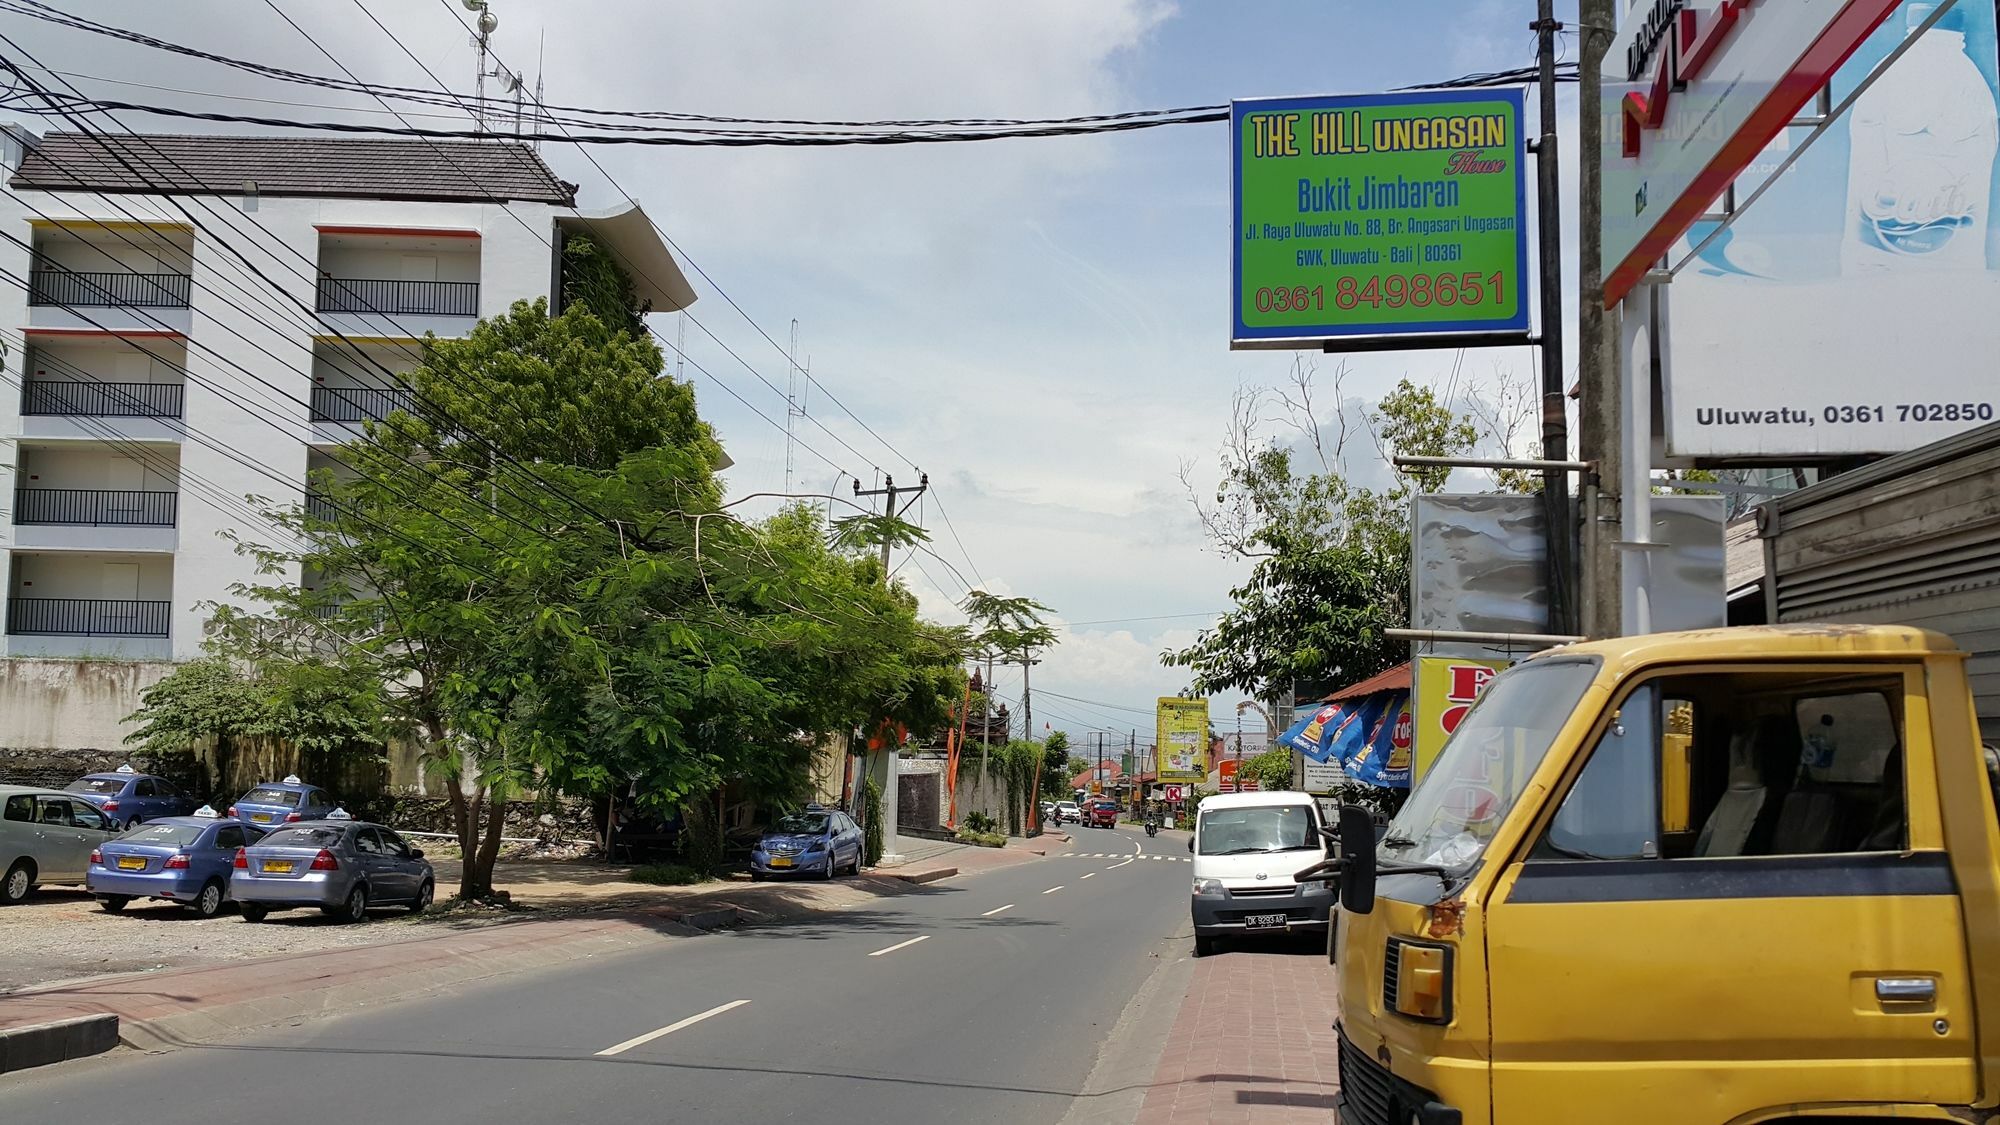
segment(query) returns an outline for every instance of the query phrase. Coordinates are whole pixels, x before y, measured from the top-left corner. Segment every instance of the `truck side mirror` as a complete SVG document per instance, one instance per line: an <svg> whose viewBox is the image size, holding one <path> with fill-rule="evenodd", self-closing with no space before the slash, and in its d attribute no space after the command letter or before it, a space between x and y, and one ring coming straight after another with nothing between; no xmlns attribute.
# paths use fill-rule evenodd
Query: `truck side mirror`
<svg viewBox="0 0 2000 1125"><path fill-rule="evenodd" d="M1364 915L1372 912L1375 901L1376 859L1376 837L1372 816L1367 809L1354 805L1343 805L1340 810L1338 826L1341 865L1340 886L1342 910L1353 914Z"/></svg>

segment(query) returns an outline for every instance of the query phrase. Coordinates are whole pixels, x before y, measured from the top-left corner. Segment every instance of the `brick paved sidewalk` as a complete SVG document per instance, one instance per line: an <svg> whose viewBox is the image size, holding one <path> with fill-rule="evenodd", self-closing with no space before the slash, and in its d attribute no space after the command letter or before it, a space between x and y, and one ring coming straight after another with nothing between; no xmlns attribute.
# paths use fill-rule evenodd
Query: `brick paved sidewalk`
<svg viewBox="0 0 2000 1125"><path fill-rule="evenodd" d="M1144 1125L1324 1123L1332 1121L1337 1090L1337 1040L1332 1028L1339 996L1334 973L1315 939L1281 946L1240 945L1197 962L1187 994L1173 1023L1137 1121Z"/></svg>

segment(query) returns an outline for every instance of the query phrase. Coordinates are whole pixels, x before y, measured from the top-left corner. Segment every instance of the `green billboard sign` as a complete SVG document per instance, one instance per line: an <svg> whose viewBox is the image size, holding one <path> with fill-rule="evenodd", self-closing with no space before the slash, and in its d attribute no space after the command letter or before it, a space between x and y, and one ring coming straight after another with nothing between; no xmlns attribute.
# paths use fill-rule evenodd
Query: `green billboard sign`
<svg viewBox="0 0 2000 1125"><path fill-rule="evenodd" d="M1404 340L1411 346L1524 339L1529 327L1523 94L1519 89L1448 91L1252 100L1232 102L1231 131L1234 199L1233 348L1311 347Z"/></svg>

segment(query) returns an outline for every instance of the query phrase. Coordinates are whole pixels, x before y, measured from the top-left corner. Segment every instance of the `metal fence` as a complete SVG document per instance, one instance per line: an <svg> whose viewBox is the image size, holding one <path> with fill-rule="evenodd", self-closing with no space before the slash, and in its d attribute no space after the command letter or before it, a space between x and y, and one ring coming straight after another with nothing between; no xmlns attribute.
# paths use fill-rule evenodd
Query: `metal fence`
<svg viewBox="0 0 2000 1125"><path fill-rule="evenodd" d="M191 280L187 274L145 274L129 272L79 272L51 266L31 270L29 282L29 305L96 307L153 307L186 308L189 304Z"/></svg>
<svg viewBox="0 0 2000 1125"><path fill-rule="evenodd" d="M167 491L18 488L16 492L14 523L31 524L105 526L175 526L178 493Z"/></svg>
<svg viewBox="0 0 2000 1125"><path fill-rule="evenodd" d="M314 386L311 391L310 404L311 420L339 422L381 421L399 409L408 412L413 408L415 397L412 391L405 389L385 389L358 387L336 387Z"/></svg>
<svg viewBox="0 0 2000 1125"><path fill-rule="evenodd" d="M8 601L7 632L18 635L118 636L167 637L172 602L116 599L29 598L15 597Z"/></svg>
<svg viewBox="0 0 2000 1125"><path fill-rule="evenodd" d="M469 282L320 278L318 285L316 311L343 313L429 314L457 316L476 316L478 312L479 282Z"/></svg>
<svg viewBox="0 0 2000 1125"><path fill-rule="evenodd" d="M79 416L179 418L183 411L184 387L181 383L126 383L30 379L24 386L22 414L33 416Z"/></svg>

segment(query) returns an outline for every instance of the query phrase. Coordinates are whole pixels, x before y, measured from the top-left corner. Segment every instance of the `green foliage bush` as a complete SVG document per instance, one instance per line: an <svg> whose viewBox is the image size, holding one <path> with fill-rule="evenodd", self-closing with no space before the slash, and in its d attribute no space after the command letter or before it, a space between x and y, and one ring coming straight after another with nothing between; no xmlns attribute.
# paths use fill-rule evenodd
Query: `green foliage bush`
<svg viewBox="0 0 2000 1125"><path fill-rule="evenodd" d="M963 819L965 829L975 833L986 834L993 833L997 825L996 819L985 811L975 810L967 813Z"/></svg>
<svg viewBox="0 0 2000 1125"><path fill-rule="evenodd" d="M866 780L864 788L864 841L865 865L871 867L878 865L883 853L882 823L883 817L882 791L872 777Z"/></svg>
<svg viewBox="0 0 2000 1125"><path fill-rule="evenodd" d="M960 841L979 846L997 848L1004 847L1007 842L1007 837L997 832L976 831L968 827L959 829L957 837Z"/></svg>
<svg viewBox="0 0 2000 1125"><path fill-rule="evenodd" d="M630 881L658 885L690 885L707 881L709 876L691 867L680 864L651 864L634 868L627 877Z"/></svg>

